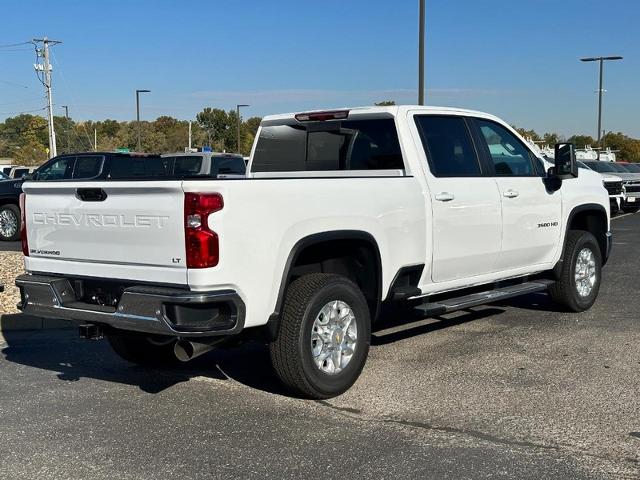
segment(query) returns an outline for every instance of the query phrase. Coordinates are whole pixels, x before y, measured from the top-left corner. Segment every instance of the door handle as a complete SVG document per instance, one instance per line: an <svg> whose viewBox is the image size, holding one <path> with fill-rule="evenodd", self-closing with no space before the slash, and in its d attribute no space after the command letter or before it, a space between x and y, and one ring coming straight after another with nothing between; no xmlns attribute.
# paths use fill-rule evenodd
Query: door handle
<svg viewBox="0 0 640 480"><path fill-rule="evenodd" d="M77 188L76 191L76 197L82 201L89 202L99 202L104 201L107 197L106 193L103 189L99 188Z"/></svg>
<svg viewBox="0 0 640 480"><path fill-rule="evenodd" d="M519 192L511 189L507 190L503 193L504 198L505 197L510 198L514 198L519 196Z"/></svg>
<svg viewBox="0 0 640 480"><path fill-rule="evenodd" d="M435 194L435 200L443 202L447 202L451 201L455 199L455 197L453 194L446 192L443 192Z"/></svg>

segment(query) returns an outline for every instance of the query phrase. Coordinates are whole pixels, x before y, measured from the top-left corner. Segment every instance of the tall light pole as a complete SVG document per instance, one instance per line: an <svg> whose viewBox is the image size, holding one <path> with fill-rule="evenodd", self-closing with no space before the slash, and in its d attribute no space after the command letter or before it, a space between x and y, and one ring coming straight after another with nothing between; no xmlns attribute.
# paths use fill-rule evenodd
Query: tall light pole
<svg viewBox="0 0 640 480"><path fill-rule="evenodd" d="M237 104L236 106L237 120L237 152L240 153L240 128L241 124L240 113L240 108L243 107L248 107L251 105L243 104Z"/></svg>
<svg viewBox="0 0 640 480"><path fill-rule="evenodd" d="M419 0L419 46L418 50L419 62L418 71L419 69L418 102L419 105L424 105L424 53L425 31L425 0Z"/></svg>
<svg viewBox="0 0 640 480"><path fill-rule="evenodd" d="M139 93L149 93L151 90L142 89L138 89L134 92L136 92L136 102L137 124L137 150L140 151L141 149L141 131L140 116Z"/></svg>
<svg viewBox="0 0 640 480"><path fill-rule="evenodd" d="M65 133L67 141L67 150L66 154L70 152L70 138L68 128L68 122L69 118L68 107L67 105L61 105L61 107L65 109L65 117L67 121L66 127L65 129Z"/></svg>
<svg viewBox="0 0 640 480"><path fill-rule="evenodd" d="M610 56L606 57L589 57L579 59L583 62L590 62L599 61L599 78L598 101L598 115L597 138L597 142L600 147L602 131L601 127L602 123L602 96L604 91L603 88L603 67L604 61L615 60L620 60L624 57L620 56Z"/></svg>

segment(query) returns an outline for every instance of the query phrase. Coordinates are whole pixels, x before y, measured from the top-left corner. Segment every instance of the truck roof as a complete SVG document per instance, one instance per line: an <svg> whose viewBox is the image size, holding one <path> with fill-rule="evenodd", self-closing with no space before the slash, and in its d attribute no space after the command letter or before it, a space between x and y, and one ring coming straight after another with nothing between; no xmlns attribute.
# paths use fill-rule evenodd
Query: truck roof
<svg viewBox="0 0 640 480"><path fill-rule="evenodd" d="M396 105L394 106L372 106L350 107L305 111L304 113L317 113L329 111L340 111L349 110L349 116L354 115L390 114L394 116L399 116L408 111L420 110L430 114L455 114L480 117L495 120L503 124L503 121L493 115L484 112L454 107L431 106L409 105ZM283 114L269 115L264 117L262 122L284 121L293 119L297 115L304 112L292 112Z"/></svg>

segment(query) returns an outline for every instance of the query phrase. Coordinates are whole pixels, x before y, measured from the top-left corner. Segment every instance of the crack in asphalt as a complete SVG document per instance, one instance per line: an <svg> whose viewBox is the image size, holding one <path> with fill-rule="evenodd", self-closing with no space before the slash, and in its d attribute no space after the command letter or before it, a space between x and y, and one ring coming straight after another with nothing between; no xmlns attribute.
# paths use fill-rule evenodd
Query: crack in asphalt
<svg viewBox="0 0 640 480"><path fill-rule="evenodd" d="M578 454L603 460L613 461L620 460L628 462L635 465L640 465L640 459L629 457L612 457L595 454L581 449L577 449L573 446L568 444L548 445L526 441L503 438L479 431L475 430L443 426L436 426L429 423L389 417L378 418L363 415L362 410L348 407L340 407L332 404L327 401L320 400L315 402L336 411L354 420L398 425L445 433L466 435L495 444L540 449L561 453ZM640 435L640 432L631 432L631 436Z"/></svg>

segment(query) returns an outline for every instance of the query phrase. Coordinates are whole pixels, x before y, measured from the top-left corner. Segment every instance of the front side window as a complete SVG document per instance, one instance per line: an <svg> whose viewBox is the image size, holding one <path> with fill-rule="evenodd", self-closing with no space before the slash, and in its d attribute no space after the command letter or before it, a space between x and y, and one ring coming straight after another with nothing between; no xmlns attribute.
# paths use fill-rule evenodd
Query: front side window
<svg viewBox="0 0 640 480"><path fill-rule="evenodd" d="M529 151L514 135L501 125L487 120L477 119L476 121L488 148L489 155L494 165L496 176L533 176L535 173L531 159L531 155Z"/></svg>
<svg viewBox="0 0 640 480"><path fill-rule="evenodd" d="M437 177L481 176L481 170L476 152L464 119L460 117L431 115L415 116L416 122L432 174Z"/></svg>
<svg viewBox="0 0 640 480"><path fill-rule="evenodd" d="M75 157L64 157L40 168L37 173L37 180L57 180L70 179L72 176L73 168Z"/></svg>
<svg viewBox="0 0 640 480"><path fill-rule="evenodd" d="M268 125L262 127L254 156L252 170L256 172L300 171L320 171L405 169L394 120L390 118L381 119L330 121L280 125Z"/></svg>

